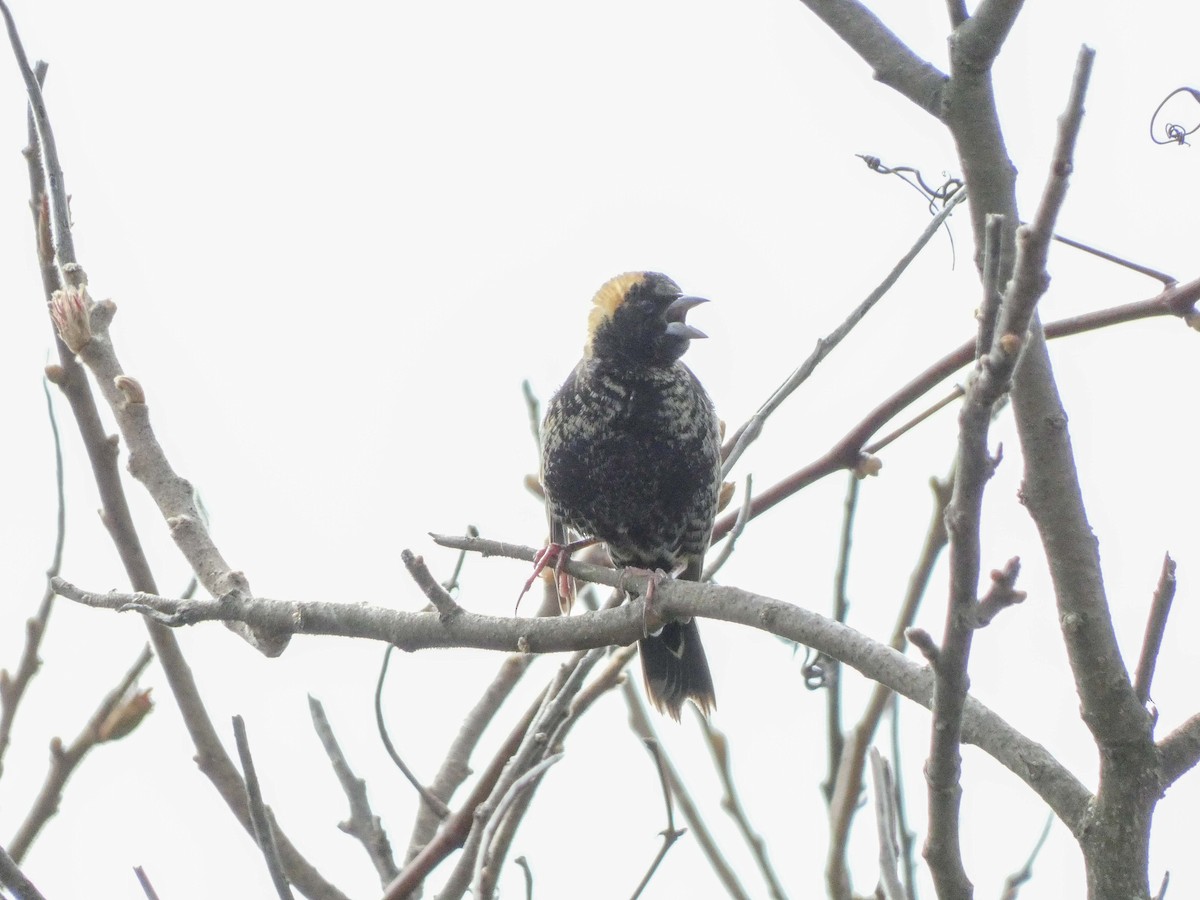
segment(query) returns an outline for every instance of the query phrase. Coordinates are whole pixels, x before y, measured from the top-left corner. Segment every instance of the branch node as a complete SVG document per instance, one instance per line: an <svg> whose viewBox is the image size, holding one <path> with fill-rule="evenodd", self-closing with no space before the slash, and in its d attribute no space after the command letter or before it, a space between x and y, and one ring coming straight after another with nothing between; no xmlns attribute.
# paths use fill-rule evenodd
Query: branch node
<svg viewBox="0 0 1200 900"><path fill-rule="evenodd" d="M143 388L137 380L127 375L121 375L114 378L114 385L123 395L127 404L145 404L145 393Z"/></svg>
<svg viewBox="0 0 1200 900"><path fill-rule="evenodd" d="M999 338L998 345L1002 352L1007 356L1015 356L1019 351L1023 342L1023 338L1015 333L1006 333Z"/></svg>
<svg viewBox="0 0 1200 900"><path fill-rule="evenodd" d="M878 457L863 453L859 458L853 470L854 473L860 480L869 477L873 477L878 475L883 466L882 462Z"/></svg>
<svg viewBox="0 0 1200 900"><path fill-rule="evenodd" d="M920 651L932 668L936 671L940 661L940 651L932 636L923 628L913 627L906 630L905 635L910 643Z"/></svg>

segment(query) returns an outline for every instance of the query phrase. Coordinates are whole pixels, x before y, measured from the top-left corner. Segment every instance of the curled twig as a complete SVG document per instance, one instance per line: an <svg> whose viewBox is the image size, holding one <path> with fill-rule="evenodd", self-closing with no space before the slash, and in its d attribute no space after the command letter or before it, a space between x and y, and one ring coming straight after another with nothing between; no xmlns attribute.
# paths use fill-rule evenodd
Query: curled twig
<svg viewBox="0 0 1200 900"><path fill-rule="evenodd" d="M1164 128L1165 138L1160 139L1155 132L1155 123L1160 113L1170 100L1179 94L1187 94L1200 104L1200 91L1194 88L1184 86L1176 89L1166 96L1160 103L1152 115L1150 122L1150 135L1153 142L1160 145L1173 144L1182 146L1187 144L1186 138L1200 129L1200 123L1189 128L1170 122L1165 123Z"/></svg>

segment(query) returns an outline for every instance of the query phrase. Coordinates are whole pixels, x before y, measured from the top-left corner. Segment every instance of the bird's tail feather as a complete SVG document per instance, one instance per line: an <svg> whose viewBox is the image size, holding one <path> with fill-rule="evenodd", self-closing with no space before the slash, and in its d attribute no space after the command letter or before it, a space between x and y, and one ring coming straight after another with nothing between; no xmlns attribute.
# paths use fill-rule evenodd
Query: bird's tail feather
<svg viewBox="0 0 1200 900"><path fill-rule="evenodd" d="M640 642L640 653L647 692L651 700L658 709L679 720L684 701L691 698L706 717L716 704L711 674L695 620L668 623L658 634L649 636Z"/></svg>

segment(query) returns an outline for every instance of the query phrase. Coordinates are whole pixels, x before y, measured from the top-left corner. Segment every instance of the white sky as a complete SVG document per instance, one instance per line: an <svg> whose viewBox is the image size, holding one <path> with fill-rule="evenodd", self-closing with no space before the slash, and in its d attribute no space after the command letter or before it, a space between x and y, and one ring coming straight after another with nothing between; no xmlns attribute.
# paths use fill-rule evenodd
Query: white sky
<svg viewBox="0 0 1200 900"><path fill-rule="evenodd" d="M714 301L692 317L711 337L688 354L730 426L737 425L881 277L924 227L927 212L909 187L867 172L855 152L921 168L931 180L959 172L945 130L884 86L795 0L713 2L296 4L41 1L13 8L30 55L51 61L47 95L73 202L77 248L96 295L119 303L112 335L127 371L144 384L157 432L177 470L200 487L221 549L261 596L422 606L397 557L409 546L445 577L453 560L425 536L475 523L486 536L534 545L543 538L543 513L520 483L537 465L519 385L524 377L546 399L578 358L589 296L612 273L655 268ZM1196 13L1181 3L1028 4L995 70L1023 212L1034 208L1080 42L1099 51L1076 167L1060 231L1187 279L1196 277L1198 151L1151 145L1148 115L1170 89L1195 83ZM1133 661L1164 549L1180 560L1180 590L1154 689L1163 734L1197 710L1195 481L1187 461L1194 443L1195 334L1161 319L1068 340L1052 348L1122 646ZM160 705L134 736L89 757L25 865L47 896L141 896L130 867L143 864L164 899L270 895L262 860L191 760L192 749L155 666L145 677ZM244 715L266 793L289 835L350 896L372 897L378 883L359 846L335 829L347 808L308 722L306 692L321 698L399 853L406 844L416 802L376 740L370 699L382 648L332 639L298 639L281 660L264 660L218 625L179 633L219 727ZM26 204L24 93L15 66L0 67L0 264L7 317L0 346L8 436L0 481L1 665L14 667L53 542L53 470L39 378L50 347ZM819 894L825 849L823 696L802 690L798 659L771 637L706 621L703 628L743 798L793 897ZM952 223L958 264L940 235L875 313L780 412L738 469L764 487L818 456L870 407L972 333L977 292L966 213ZM657 779L614 694L578 727L515 843L535 871L537 898L627 895L656 851L663 817ZM984 567L1021 555L1029 599L976 637L973 691L1093 785L1096 756L1078 715L1034 530L1016 498L1021 462L1010 417L993 430L1008 452L988 492ZM0 842L8 841L45 774L47 740L72 737L145 642L140 621L59 603L0 781ZM928 478L948 471L956 420L949 410L885 452L883 474L864 485L851 575L852 625L886 636L929 520ZM845 479L835 475L755 522L721 580L828 611ZM387 702L394 738L412 767L430 778L460 718L501 659L479 650L395 658ZM979 897L994 897L1037 838L1045 810L1016 777L967 747L963 841ZM60 402L70 514L64 576L90 589L125 588L73 422ZM1046 319L1152 296L1156 283L1056 246ZM1151 881L1171 869L1171 897L1200 896L1194 840L1199 778L1191 775L1159 806ZM693 721L660 729L752 895L764 891L719 804L719 789ZM1081 863L1070 836L1057 823L1023 899L1083 896ZM508 561L470 559L461 602L478 612L507 613L527 568ZM945 8L879 1L877 13L920 52L945 67ZM647 897L717 896L719 892L692 839L673 848ZM181 590L188 575L153 505L131 480L129 493L162 590ZM906 705L904 771L913 823L923 822L926 714ZM875 843L868 815L857 829L857 888L873 888ZM919 622L940 635L946 582L941 570ZM541 661L489 744L496 742L554 664ZM509 863L500 887L519 896L521 871ZM850 675L848 720L867 689Z"/></svg>

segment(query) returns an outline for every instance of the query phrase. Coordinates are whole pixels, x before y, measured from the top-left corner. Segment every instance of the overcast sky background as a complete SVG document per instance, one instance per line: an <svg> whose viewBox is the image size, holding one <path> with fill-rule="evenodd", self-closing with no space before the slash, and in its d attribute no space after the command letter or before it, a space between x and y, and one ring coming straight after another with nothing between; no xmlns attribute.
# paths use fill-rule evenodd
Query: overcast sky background
<svg viewBox="0 0 1200 900"><path fill-rule="evenodd" d="M921 168L929 181L960 173L945 129L885 87L797 1L742 2L207 4L41 2L13 4L29 55L51 61L47 97L71 194L77 247L94 295L118 302L112 337L127 371L143 383L157 432L175 468L200 488L221 551L263 597L423 606L398 559L408 546L445 578L454 560L426 536L475 524L485 536L534 545L544 539L544 513L521 484L537 467L520 382L547 399L580 355L589 297L613 273L653 267L713 301L691 317L710 336L687 355L731 427L740 423L906 252L929 218L921 199L900 181L870 173L854 153ZM1195 84L1196 11L1178 2L1028 4L996 66L996 87L1025 215L1036 205L1080 43L1099 51L1061 232L1187 279L1196 278L1198 151L1153 146L1146 125L1159 100L1178 85ZM1180 590L1154 684L1162 735L1197 710L1195 471L1196 334L1158 319L1058 342L1052 349L1122 647L1134 659L1164 550L1180 560ZM327 638L297 639L281 659L267 661L218 625L178 633L219 728L244 715L267 798L290 837L326 876L355 898L377 894L376 878L359 846L335 829L347 808L309 723L305 693L321 698L398 851L406 845L416 802L378 743L370 703L382 647ZM164 899L271 895L262 859L201 774L161 674L153 664L144 679L160 705L135 735L88 758L24 866L47 896L140 897L130 867L142 864ZM0 665L14 667L54 541L53 465L40 379L52 342L41 299L27 205L24 92L15 65L0 63L0 261L6 318L0 337L6 427L0 522ZM820 455L873 405L973 333L978 290L965 208L851 338L780 411L736 471L764 488ZM793 897L818 895L825 856L824 696L803 690L799 659L772 637L706 621L703 629L744 803ZM577 728L514 845L534 869L537 897L628 896L657 849L664 820L657 778L614 693ZM1095 786L1095 752L1079 717L1035 531L1016 497L1022 466L1010 415L992 429L1007 454L987 493L984 568L1021 556L1028 599L975 638L973 692ZM0 841L8 841L44 778L49 737L71 738L146 641L139 620L59 603L0 780ZM928 479L949 471L957 423L949 409L885 451L881 476L864 483L850 579L851 625L886 639L931 513ZM720 580L828 612L846 479L834 475L753 523ZM395 658L386 700L393 736L411 767L430 779L457 724L501 660L483 651L432 651ZM965 747L964 854L979 897L994 897L1037 839L1046 812L1030 790L983 754ZM70 522L63 576L93 590L128 586L96 513L97 494L67 405L60 402ZM1057 246L1042 316L1050 319L1155 295L1156 282ZM1200 897L1195 835L1200 776L1189 775L1158 808L1151 881L1172 870L1171 897ZM693 719L659 728L752 896L766 895L719 803L720 789ZM1082 865L1071 836L1057 822L1022 900L1083 896ZM506 614L528 569L512 561L469 559L460 601L475 611ZM903 39L945 69L945 5L879 2L873 8ZM708 865L689 836L674 846L646 897L719 896ZM189 574L140 484L128 491L162 590L181 591ZM909 816L923 835L927 714L904 705ZM874 832L866 809L856 831L856 888L875 885ZM484 749L499 740L556 663L536 665ZM943 566L918 621L940 635L946 590ZM521 871L509 862L500 885L506 896L521 895ZM870 687L849 675L848 722ZM1200 106L1181 104L1176 120L1196 121Z"/></svg>

